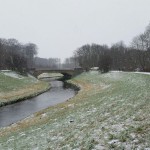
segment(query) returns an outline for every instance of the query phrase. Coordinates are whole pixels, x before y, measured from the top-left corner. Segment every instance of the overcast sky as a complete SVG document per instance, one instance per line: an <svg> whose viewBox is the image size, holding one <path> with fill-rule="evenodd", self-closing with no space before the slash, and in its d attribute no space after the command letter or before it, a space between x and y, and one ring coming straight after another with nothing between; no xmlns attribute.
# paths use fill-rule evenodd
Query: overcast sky
<svg viewBox="0 0 150 150"><path fill-rule="evenodd" d="M38 52L39 52L38 56L47 58L54 57L58 57L63 59L72 55L74 50L83 45L88 43L107 44L110 46L113 43L123 40L127 44L129 44L134 36L143 32L150 21L150 0L0 0L0 38L15 38L23 43L31 42L36 44L39 48Z"/></svg>

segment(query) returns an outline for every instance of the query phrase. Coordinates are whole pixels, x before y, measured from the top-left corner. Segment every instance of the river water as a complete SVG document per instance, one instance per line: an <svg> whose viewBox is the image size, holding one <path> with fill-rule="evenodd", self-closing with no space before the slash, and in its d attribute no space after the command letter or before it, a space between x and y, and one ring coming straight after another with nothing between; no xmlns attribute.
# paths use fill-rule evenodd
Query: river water
<svg viewBox="0 0 150 150"><path fill-rule="evenodd" d="M52 106L65 101L74 96L75 96L76 92L74 89L70 88L68 88L64 82L60 81L47 79L47 82L50 82L51 85L51 89L48 91L40 95L33 98L28 99L24 101L18 102L14 104L9 105L2 107L0 107L0 127L4 127L23 119L29 116L34 113L46 108L50 106Z"/></svg>

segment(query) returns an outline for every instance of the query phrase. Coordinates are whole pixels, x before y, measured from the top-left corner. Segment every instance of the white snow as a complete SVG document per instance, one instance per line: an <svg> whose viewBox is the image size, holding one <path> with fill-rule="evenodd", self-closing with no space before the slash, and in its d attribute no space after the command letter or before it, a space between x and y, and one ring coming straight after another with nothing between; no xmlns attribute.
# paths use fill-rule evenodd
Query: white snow
<svg viewBox="0 0 150 150"><path fill-rule="evenodd" d="M69 104L68 107L73 108L74 108L74 104Z"/></svg>
<svg viewBox="0 0 150 150"><path fill-rule="evenodd" d="M43 115L42 113L42 118L47 116L47 114L45 112Z"/></svg>
<svg viewBox="0 0 150 150"><path fill-rule="evenodd" d="M89 70L97 71L99 68L100 67L93 67Z"/></svg>
<svg viewBox="0 0 150 150"><path fill-rule="evenodd" d="M29 77L33 79L37 79L35 77L30 74L28 74L28 78Z"/></svg>
<svg viewBox="0 0 150 150"><path fill-rule="evenodd" d="M8 143L4 141L2 147L0 144L0 149L9 149L17 140L17 148L20 149L28 144L33 150L56 149L73 149L73 145L80 148L74 148L74 150L82 149L81 148L82 145L89 146L87 145L92 144L95 146L92 150L102 150L106 149L106 146L115 146L119 149L121 145L126 149L131 149L135 146L137 146L137 149L150 150L149 144L142 145L140 142L140 136L133 132L129 130L131 125L136 129L140 123L136 121L135 114L140 117L143 112L142 109L135 111L132 117L129 112L128 115L128 110L124 109L129 107L135 109L141 104L140 98L138 102L137 100L142 96L141 94L143 91L136 95L137 98L136 103L133 107L128 98L128 94L123 95L121 94L112 93L112 95L102 96L97 95L96 91L91 98L90 96L91 100L85 99L87 100L79 103L72 103L75 101L72 101L60 110L56 108L40 115L43 117L49 117L49 115L55 115L55 112L59 112L63 109L69 108L68 115L66 112L65 117L55 118L50 118L50 122L48 122L44 125L37 127L30 128L29 130L22 132L17 136L9 138ZM138 82L136 77L134 80L134 74L129 74L129 77L124 79L121 74L116 71L114 73L102 74L102 79L108 78L111 79L120 79L122 76L124 83L126 80L128 85L130 85L134 82L136 82L137 88L141 88L141 85L148 87L148 85L144 84L146 82L142 75ZM95 89L97 87L102 87L106 88L111 86L113 89L113 83L99 81L98 83L90 78L89 81L93 83ZM126 133L130 135L132 142L128 141L128 136L126 142L122 142L120 139ZM97 76L96 71L91 71L91 75ZM110 134L114 137L111 141L109 134ZM148 89L145 94L148 98ZM144 122L149 119L148 115L144 115L148 118ZM92 93L87 93L88 96ZM125 115L128 118L124 118ZM136 73L135 71L131 73ZM110 88L110 93L112 90ZM75 109L78 107L80 109Z"/></svg>
<svg viewBox="0 0 150 150"><path fill-rule="evenodd" d="M137 72L127 72L130 73L136 73L143 74L150 75L150 72L141 72L135 71ZM122 71L111 71L112 73L115 72L113 73L118 72L124 72Z"/></svg>
<svg viewBox="0 0 150 150"><path fill-rule="evenodd" d="M124 72L122 71L110 71L113 72Z"/></svg>
<svg viewBox="0 0 150 150"><path fill-rule="evenodd" d="M95 150L105 150L105 147L99 144L95 146Z"/></svg>
<svg viewBox="0 0 150 150"><path fill-rule="evenodd" d="M13 78L22 79L24 77L20 75L13 71L9 70L1 70L1 72L5 75Z"/></svg>
<svg viewBox="0 0 150 150"><path fill-rule="evenodd" d="M0 70L0 71L5 72L10 72L12 70Z"/></svg>
<svg viewBox="0 0 150 150"><path fill-rule="evenodd" d="M109 142L107 143L112 144L120 142L119 141L117 138L116 140L112 140Z"/></svg>
<svg viewBox="0 0 150 150"><path fill-rule="evenodd" d="M150 75L150 72L133 72L136 73L143 74Z"/></svg>

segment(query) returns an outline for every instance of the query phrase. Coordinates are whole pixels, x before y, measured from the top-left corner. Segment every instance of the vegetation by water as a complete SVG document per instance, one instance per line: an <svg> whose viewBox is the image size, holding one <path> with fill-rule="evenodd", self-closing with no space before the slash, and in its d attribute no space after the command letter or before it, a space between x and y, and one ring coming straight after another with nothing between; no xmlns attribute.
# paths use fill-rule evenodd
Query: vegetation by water
<svg viewBox="0 0 150 150"><path fill-rule="evenodd" d="M6 70L8 71L1 71L0 74L0 106L12 103L25 98L34 96L44 91L49 88L49 87L48 83L42 82L31 76L24 76L20 75L15 72L10 71Z"/></svg>
<svg viewBox="0 0 150 150"><path fill-rule="evenodd" d="M97 44L86 44L80 47L76 50L75 49L74 56L75 60L80 64L78 65L86 70L88 70L94 67L99 67L100 72L108 72L109 70L113 70L132 71L136 71L134 70L141 71L150 72L150 24L149 24L143 33L138 35L134 37L129 46L125 45L123 41L115 43L110 48L109 46L105 44L101 45Z"/></svg>
<svg viewBox="0 0 150 150"><path fill-rule="evenodd" d="M45 78L60 78L64 76L60 73L43 73L37 77L40 79Z"/></svg>
<svg viewBox="0 0 150 150"><path fill-rule="evenodd" d="M101 74L98 72L90 72L88 73L84 73L74 78L70 82L80 86L81 90L75 97L66 102L39 112L20 122L9 127L3 128L0 129L0 149L16 149L20 150L27 149L35 149L46 150L55 149L60 150L65 149L69 150L76 149L88 150L89 149L127 149L143 149L150 148L150 102L150 76L148 75L131 73L113 72L105 74Z"/></svg>

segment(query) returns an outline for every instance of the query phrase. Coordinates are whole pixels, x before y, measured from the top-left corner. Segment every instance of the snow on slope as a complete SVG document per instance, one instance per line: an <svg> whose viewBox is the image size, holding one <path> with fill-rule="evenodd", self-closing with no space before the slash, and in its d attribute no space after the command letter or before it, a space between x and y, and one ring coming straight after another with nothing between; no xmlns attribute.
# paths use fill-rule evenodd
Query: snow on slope
<svg viewBox="0 0 150 150"><path fill-rule="evenodd" d="M14 78L20 79L25 78L23 76L18 74L18 73L15 72L10 70L1 70L2 73L7 76Z"/></svg>

